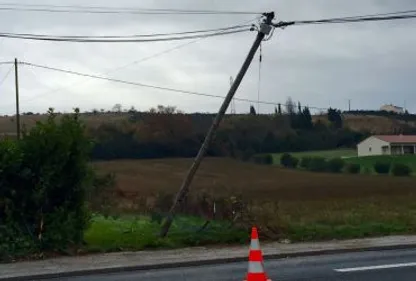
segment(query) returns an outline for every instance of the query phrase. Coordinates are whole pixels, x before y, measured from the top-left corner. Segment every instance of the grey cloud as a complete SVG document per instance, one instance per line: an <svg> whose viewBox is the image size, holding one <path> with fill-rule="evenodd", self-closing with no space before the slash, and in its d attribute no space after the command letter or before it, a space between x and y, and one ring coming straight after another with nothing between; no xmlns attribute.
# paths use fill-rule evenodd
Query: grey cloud
<svg viewBox="0 0 416 281"><path fill-rule="evenodd" d="M416 37L412 36L416 26L416 21L408 20L394 22L290 27L282 31L277 31L271 40L263 43L263 59L260 97L264 100L283 103L289 95L309 106L325 107L332 106L346 108L348 98L352 100L353 106L364 108L378 108L384 101L402 105L405 99L410 111L416 111L416 100L413 96L416 81L410 75L416 71L416 57L413 50L416 46ZM217 111L221 100L180 94L81 78L39 69L31 69L36 75L21 67L22 111L44 111L50 106L67 111L76 106L86 110L94 108L111 108L114 103L121 103L127 107L131 105L143 110L158 104L171 104L187 111ZM254 38L255 33L245 33L216 38L209 38L139 64L129 66L113 73L109 76L131 81L215 94L225 95L229 86L229 76L237 73ZM252 15L227 16L188 16L166 15L162 16L45 14L27 13L2 13L0 19L1 31L8 32L57 34L97 35L171 32L219 27L236 24L252 18ZM101 74L139 59L170 48L184 42L133 44L80 44L33 42L8 39L0 42L0 60L11 60L15 57L37 63L89 73ZM416 8L416 3L411 0L356 0L352 1L336 0L289 0L281 1L217 0L203 1L185 0L137 1L129 0L113 1L103 0L96 3L103 6L137 6L150 8L206 9L264 11L276 10L278 18L284 20L309 19L389 12ZM258 67L257 56L236 96L253 99L257 99ZM10 77L0 89L1 98L0 113L12 113L14 104L13 82ZM84 1L61 0L59 5L86 5ZM42 95L48 91L74 83L78 84L48 95ZM249 104L237 102L237 110L241 112L248 111ZM264 106L261 112L272 111L274 106ZM8 67L0 66L0 78L6 71ZM56 1L42 1L42 4L56 4ZM19 3L34 3L28 0Z"/></svg>

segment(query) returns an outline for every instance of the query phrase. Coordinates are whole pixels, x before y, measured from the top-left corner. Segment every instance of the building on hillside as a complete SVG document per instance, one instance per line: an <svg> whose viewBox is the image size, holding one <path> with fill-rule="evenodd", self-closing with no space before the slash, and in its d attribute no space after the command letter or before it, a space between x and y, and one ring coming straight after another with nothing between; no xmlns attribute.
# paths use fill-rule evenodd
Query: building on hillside
<svg viewBox="0 0 416 281"><path fill-rule="evenodd" d="M389 105L384 105L379 109L382 111L392 112L395 113L400 114L404 114L405 112L404 108L402 107L396 106L391 104Z"/></svg>
<svg viewBox="0 0 416 281"><path fill-rule="evenodd" d="M416 135L374 135L364 140L357 145L358 156L365 156L388 155L397 155L412 154L416 154Z"/></svg>

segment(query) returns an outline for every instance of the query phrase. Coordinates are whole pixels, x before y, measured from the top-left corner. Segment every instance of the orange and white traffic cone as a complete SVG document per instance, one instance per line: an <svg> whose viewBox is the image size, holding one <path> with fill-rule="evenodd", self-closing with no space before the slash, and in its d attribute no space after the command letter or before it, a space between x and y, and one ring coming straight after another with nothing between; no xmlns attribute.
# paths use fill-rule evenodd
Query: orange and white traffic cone
<svg viewBox="0 0 416 281"><path fill-rule="evenodd" d="M264 270L263 257L262 252L260 246L258 235L257 228L253 226L251 236L251 240L249 253L249 257L248 272L245 281L271 281L267 276Z"/></svg>

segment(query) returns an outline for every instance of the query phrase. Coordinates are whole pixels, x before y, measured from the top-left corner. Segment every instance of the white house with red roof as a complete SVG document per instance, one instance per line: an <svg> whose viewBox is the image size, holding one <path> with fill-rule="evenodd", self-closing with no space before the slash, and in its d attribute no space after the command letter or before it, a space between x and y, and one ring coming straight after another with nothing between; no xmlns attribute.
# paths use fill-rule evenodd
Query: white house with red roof
<svg viewBox="0 0 416 281"><path fill-rule="evenodd" d="M397 155L412 154L416 154L416 135L374 135L364 140L357 145L358 156L365 156L388 155Z"/></svg>

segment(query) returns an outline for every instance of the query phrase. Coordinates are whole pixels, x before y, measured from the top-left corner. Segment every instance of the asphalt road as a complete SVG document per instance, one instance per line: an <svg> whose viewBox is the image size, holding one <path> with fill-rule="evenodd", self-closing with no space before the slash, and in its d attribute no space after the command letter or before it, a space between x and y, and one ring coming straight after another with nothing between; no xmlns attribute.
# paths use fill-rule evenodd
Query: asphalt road
<svg viewBox="0 0 416 281"><path fill-rule="evenodd" d="M390 251L369 252L335 255L285 259L283 260L265 260L266 273L267 272L272 281L307 281L325 280L336 281L416 281L416 250L394 250ZM208 266L183 268L159 270L131 272L119 274L89 276L69 278L61 278L58 280L69 281L166 281L243 281L247 270L247 262Z"/></svg>

